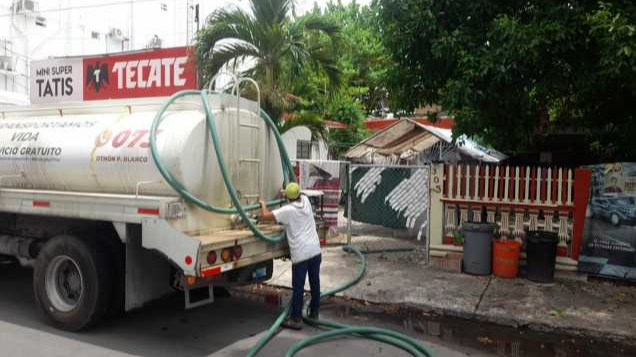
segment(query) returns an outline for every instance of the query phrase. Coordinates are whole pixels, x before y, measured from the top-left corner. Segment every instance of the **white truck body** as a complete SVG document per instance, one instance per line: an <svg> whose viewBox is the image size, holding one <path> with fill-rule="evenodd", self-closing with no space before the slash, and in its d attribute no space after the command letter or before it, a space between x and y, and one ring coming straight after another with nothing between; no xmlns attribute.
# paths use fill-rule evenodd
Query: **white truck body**
<svg viewBox="0 0 636 357"><path fill-rule="evenodd" d="M60 317L49 316L59 327L76 330L96 322L91 318L83 323L66 321L63 307L86 298L89 275L72 259L56 268L50 268L38 252L57 237L71 234L90 246L92 240L108 240L108 226L117 240L116 252L123 249L123 261L111 265L121 276L126 311L138 307L178 287L188 294L194 289L208 289L208 296L197 302L186 299L186 306L195 306L212 301L211 286L251 283L271 276L271 260L289 253L286 243L266 243L254 237L251 231L235 224L233 217L209 213L185 202L164 181L156 168L150 153L148 134L153 119L165 98L128 100L0 109L0 255L20 257L23 261L37 260L35 277L39 267L44 275L67 269L70 282L76 269L84 284L71 291L68 305L62 293L61 303L48 305L40 301L65 289L47 286L39 300L42 309L60 306ZM215 94L209 98L221 140L224 159L244 204L277 197L283 181L279 150L273 136L259 116L257 103L234 96ZM218 207L231 207L231 202L219 171L216 155L213 150L197 97L177 102L168 111L157 136L157 144L162 160L180 182L197 196ZM275 225L260 225L267 234L279 234L282 228ZM232 252L229 262L222 259L225 250ZM99 251L114 244L99 244ZM38 295L37 278L34 287Z"/></svg>

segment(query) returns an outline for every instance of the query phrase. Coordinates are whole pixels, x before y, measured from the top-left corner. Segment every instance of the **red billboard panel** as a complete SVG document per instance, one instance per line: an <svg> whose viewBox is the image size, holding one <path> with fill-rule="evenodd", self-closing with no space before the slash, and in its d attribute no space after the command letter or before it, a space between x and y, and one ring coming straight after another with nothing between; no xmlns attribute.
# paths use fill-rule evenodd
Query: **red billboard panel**
<svg viewBox="0 0 636 357"><path fill-rule="evenodd" d="M84 81L83 96L84 100L118 99L122 98L168 96L179 91L187 89L197 89L197 82L196 67L189 57L189 47L178 47L115 55L84 58L83 63Z"/></svg>

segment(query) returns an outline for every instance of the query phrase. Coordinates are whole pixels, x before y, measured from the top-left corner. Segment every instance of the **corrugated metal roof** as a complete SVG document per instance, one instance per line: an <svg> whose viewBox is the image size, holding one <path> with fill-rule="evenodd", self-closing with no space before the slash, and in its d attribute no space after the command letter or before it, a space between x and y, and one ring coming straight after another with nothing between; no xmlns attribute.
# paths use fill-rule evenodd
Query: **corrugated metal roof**
<svg viewBox="0 0 636 357"><path fill-rule="evenodd" d="M477 160L489 163L498 163L506 159L508 157L496 150L487 148L470 139L464 135L462 135L457 139L456 144L460 152ZM435 127L416 123L419 126L430 132L448 143L452 143L452 130Z"/></svg>
<svg viewBox="0 0 636 357"><path fill-rule="evenodd" d="M452 140L452 130L420 124L410 119L402 119L351 148L344 156L351 159L360 159L379 156L391 161L401 158L409 158L420 152L430 149L436 144L441 141L454 145L461 154L483 162L498 163L507 157L495 150L486 148L464 136L460 137L454 144Z"/></svg>

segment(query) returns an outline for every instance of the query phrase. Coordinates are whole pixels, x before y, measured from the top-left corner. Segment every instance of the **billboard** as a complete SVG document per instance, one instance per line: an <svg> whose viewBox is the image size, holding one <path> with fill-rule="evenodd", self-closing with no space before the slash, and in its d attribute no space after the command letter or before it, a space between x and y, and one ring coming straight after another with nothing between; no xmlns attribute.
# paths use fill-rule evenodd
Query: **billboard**
<svg viewBox="0 0 636 357"><path fill-rule="evenodd" d="M591 192L587 210L582 249L578 266L579 271L586 273L622 279L636 280L636 163L612 163L590 166L592 173Z"/></svg>
<svg viewBox="0 0 636 357"><path fill-rule="evenodd" d="M167 96L186 89L198 89L196 65L189 58L189 47L178 47L117 54L86 57L50 59L31 62L31 103L113 99L144 97Z"/></svg>

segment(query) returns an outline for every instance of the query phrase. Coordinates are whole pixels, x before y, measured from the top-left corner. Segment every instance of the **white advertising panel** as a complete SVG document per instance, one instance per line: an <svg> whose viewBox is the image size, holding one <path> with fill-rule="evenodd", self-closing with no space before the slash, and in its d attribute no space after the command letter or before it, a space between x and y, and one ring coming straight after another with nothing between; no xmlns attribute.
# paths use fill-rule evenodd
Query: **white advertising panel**
<svg viewBox="0 0 636 357"><path fill-rule="evenodd" d="M30 98L32 103L60 102L61 101L83 101L83 58L69 58L67 59L52 59L36 61L31 61L30 80Z"/></svg>

